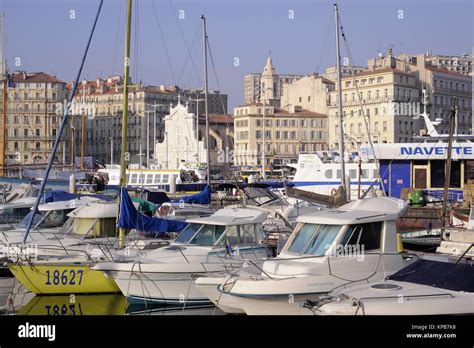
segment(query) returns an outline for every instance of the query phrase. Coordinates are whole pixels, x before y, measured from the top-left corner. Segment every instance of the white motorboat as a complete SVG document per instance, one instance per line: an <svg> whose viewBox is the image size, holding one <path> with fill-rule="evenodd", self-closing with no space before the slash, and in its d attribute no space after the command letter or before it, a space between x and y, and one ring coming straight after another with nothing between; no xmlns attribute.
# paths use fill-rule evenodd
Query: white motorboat
<svg viewBox="0 0 474 348"><path fill-rule="evenodd" d="M332 293L328 296L315 302L310 301L306 303L307 310L319 315L447 315L474 314L474 269L471 264L443 262L421 259L414 263L394 274L388 280L350 287Z"/></svg>
<svg viewBox="0 0 474 348"><path fill-rule="evenodd" d="M309 294L318 295L327 293L339 286L381 280L412 262L412 257L399 252L401 244L396 232L396 219L407 207L405 202L393 198L375 197L351 202L338 208L299 216L299 223L288 240L279 256L242 269L227 276L219 275L196 279L196 287L222 310L229 313L266 314L299 314L301 309L297 302L306 300Z"/></svg>
<svg viewBox="0 0 474 348"><path fill-rule="evenodd" d="M105 271L107 275L113 277L123 294L128 297L130 303L140 303L147 302L152 303L196 305L211 302L197 290L194 284L195 278L215 272L238 268L242 266L246 259L261 259L267 256L266 247L261 243L263 239L263 229L262 225L268 214L258 210L246 208L225 208L208 217L187 220L188 226L180 233L175 241L168 246L148 252L146 256L129 263L101 263L95 266L94 270Z"/></svg>

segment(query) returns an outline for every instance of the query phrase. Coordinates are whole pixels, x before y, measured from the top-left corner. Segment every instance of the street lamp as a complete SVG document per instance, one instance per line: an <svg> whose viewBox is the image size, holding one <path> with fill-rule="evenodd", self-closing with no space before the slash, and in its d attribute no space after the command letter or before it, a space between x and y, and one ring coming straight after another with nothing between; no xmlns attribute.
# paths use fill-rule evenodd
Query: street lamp
<svg viewBox="0 0 474 348"><path fill-rule="evenodd" d="M110 164L113 165L113 137L111 137L109 138L111 142L110 147L110 153L111 155Z"/></svg>
<svg viewBox="0 0 474 348"><path fill-rule="evenodd" d="M168 133L166 132L164 132L164 134L166 142L166 149L165 147L166 155L166 162L165 160L166 165L166 169L168 169Z"/></svg>

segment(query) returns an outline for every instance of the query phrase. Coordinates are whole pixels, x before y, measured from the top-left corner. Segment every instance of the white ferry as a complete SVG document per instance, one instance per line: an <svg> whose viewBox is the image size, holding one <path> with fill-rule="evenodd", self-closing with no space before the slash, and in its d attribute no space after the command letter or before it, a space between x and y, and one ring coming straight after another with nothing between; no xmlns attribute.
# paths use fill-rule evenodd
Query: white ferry
<svg viewBox="0 0 474 348"><path fill-rule="evenodd" d="M321 194L329 195L341 185L341 170L340 157L338 153L333 151L317 151L319 152L300 154L296 164L288 164L288 166L296 169L292 182L295 187L304 190ZM350 179L350 185L351 197L355 198L360 184L360 189L362 193L369 188L378 179L378 171L375 161L362 160L359 171L359 154L355 152L350 156L352 157L345 160L345 166L346 174Z"/></svg>
<svg viewBox="0 0 474 348"><path fill-rule="evenodd" d="M136 164L129 165L126 171L126 185L143 187L149 189L158 189L169 190L170 178L174 177L177 191L188 191L201 190L202 186L206 184L206 170L207 168L205 163L187 163L183 162L178 169L163 169L158 166L153 166L141 168ZM120 183L120 165L106 165L106 168L98 170L99 173L106 174L108 179L107 186L110 187L118 186Z"/></svg>

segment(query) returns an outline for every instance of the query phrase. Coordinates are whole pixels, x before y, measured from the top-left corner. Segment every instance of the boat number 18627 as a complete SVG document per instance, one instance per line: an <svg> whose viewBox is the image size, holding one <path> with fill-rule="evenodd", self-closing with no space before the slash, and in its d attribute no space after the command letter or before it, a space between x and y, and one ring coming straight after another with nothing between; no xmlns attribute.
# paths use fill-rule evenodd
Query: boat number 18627
<svg viewBox="0 0 474 348"><path fill-rule="evenodd" d="M48 270L46 272L46 280L45 285L81 285L83 273L83 270L61 270L63 271L56 270L52 271Z"/></svg>

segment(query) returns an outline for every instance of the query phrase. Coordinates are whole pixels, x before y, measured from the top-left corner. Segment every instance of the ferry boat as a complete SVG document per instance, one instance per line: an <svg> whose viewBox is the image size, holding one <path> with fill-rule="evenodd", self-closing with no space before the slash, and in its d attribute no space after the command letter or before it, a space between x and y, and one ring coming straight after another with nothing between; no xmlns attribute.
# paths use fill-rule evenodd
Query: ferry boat
<svg viewBox="0 0 474 348"><path fill-rule="evenodd" d="M341 183L340 155L335 151L316 151L318 152L300 154L296 164L287 164L296 170L292 182L293 186L310 192L327 195L337 190ZM350 178L350 198L357 198L357 193L360 187L361 194L368 189L377 181L378 176L377 163L373 160L365 160L359 163L359 159L362 159L357 152L353 152L345 161L346 176Z"/></svg>
<svg viewBox="0 0 474 348"><path fill-rule="evenodd" d="M170 178L174 175L177 191L202 191L206 184L206 171L207 165L204 163L198 163L182 162L177 169L163 169L158 166L150 166L150 168L141 168L136 164L129 165L126 171L126 185L130 187L137 186L149 189L155 189L169 191L170 187ZM98 172L107 176L108 180L107 187L117 187L120 183L120 165L106 165L106 169L99 169Z"/></svg>

